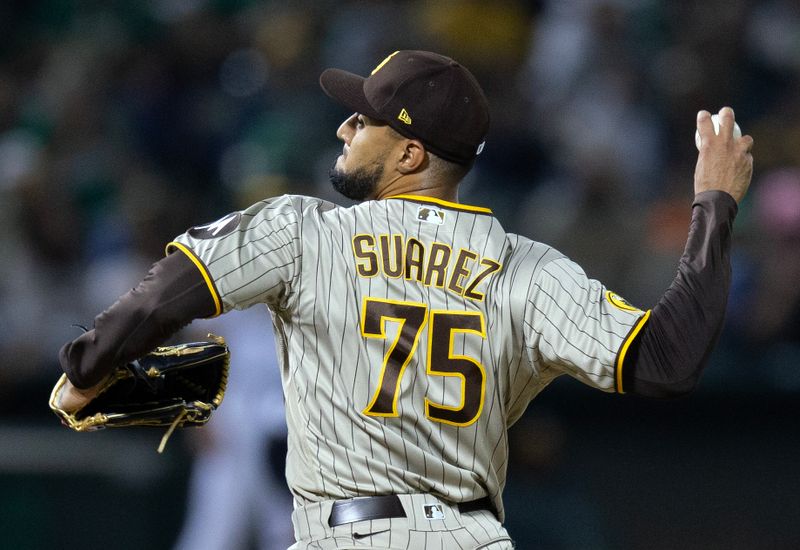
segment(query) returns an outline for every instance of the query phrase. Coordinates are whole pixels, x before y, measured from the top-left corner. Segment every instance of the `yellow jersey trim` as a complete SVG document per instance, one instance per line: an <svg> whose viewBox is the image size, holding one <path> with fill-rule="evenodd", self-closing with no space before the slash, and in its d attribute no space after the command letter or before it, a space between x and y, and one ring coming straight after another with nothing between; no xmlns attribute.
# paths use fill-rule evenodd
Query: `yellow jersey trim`
<svg viewBox="0 0 800 550"><path fill-rule="evenodd" d="M634 327L629 335L624 342L617 357L616 368L616 374L617 392L624 395L622 376L624 360L629 347L648 319L651 313L651 310L647 310Z"/></svg>
<svg viewBox="0 0 800 550"><path fill-rule="evenodd" d="M624 311L635 312L642 312L641 309L634 306L629 303L623 298L614 292L609 290L607 290L605 294L607 301L617 308Z"/></svg>
<svg viewBox="0 0 800 550"><path fill-rule="evenodd" d="M202 262L189 248L182 244L174 241L167 244L165 248L165 253L169 254L172 248L176 248L185 254L195 265L199 270L202 276L205 281L214 302L215 308L215 314L211 317L216 317L222 313L221 301L218 292L215 287L206 267Z"/></svg>
<svg viewBox="0 0 800 550"><path fill-rule="evenodd" d="M453 209L460 210L483 213L492 214L492 210L488 208L456 203L437 198L432 197L408 194L403 194L387 197L387 199L402 199L416 201L433 203L445 207Z"/></svg>

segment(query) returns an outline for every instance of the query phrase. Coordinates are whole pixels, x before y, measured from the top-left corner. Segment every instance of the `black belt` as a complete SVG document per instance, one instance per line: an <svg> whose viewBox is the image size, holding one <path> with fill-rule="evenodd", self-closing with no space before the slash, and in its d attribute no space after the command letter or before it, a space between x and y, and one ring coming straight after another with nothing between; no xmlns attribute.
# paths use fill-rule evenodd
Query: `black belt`
<svg viewBox="0 0 800 550"><path fill-rule="evenodd" d="M336 501L333 504L328 522L330 527L359 521L403 517L407 517L399 497L395 495L387 495ZM457 507L462 514L481 510L488 510L494 512L494 508L488 496L479 499L451 505Z"/></svg>

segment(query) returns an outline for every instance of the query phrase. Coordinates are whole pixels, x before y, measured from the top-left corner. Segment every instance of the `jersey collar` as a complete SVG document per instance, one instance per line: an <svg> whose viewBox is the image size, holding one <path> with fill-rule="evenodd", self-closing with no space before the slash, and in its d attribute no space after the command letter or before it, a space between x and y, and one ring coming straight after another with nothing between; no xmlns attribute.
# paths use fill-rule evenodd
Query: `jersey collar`
<svg viewBox="0 0 800 550"><path fill-rule="evenodd" d="M452 202L432 197L409 194L402 194L388 197L386 199L397 199L406 200L423 203L430 203L451 209L479 213L492 214L492 210L488 208L457 203Z"/></svg>

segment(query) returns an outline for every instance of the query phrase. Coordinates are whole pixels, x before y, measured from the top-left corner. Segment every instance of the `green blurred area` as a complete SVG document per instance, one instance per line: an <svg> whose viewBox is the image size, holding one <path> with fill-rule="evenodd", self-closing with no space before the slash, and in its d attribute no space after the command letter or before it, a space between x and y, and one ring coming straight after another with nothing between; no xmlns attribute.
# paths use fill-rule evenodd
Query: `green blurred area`
<svg viewBox="0 0 800 550"><path fill-rule="evenodd" d="M649 308L670 282L685 241L694 160L693 128L695 111L733 104L741 127L756 138L754 184L735 221L734 274L726 326L697 394L679 402L657 403L591 392L573 380L560 380L535 400L513 434L507 499L508 527L519 548L702 549L800 548L798 393L800 383L800 19L795 1L713 0L706 2L428 1L86 0L10 0L0 3L0 214L7 230L0 232L0 535L0 549L169 549L181 529L192 453L178 434L160 457L157 431L72 434L59 427L44 403L59 373L56 350L104 307L137 282L176 234L268 196L291 192L339 200L328 187L327 170L342 147L334 134L345 113L322 94L316 81L322 68L335 66L365 74L389 52L401 48L433 48L462 61L482 80L492 106L492 128L485 150L463 187L462 201L491 207L509 230L555 245L633 303Z"/></svg>

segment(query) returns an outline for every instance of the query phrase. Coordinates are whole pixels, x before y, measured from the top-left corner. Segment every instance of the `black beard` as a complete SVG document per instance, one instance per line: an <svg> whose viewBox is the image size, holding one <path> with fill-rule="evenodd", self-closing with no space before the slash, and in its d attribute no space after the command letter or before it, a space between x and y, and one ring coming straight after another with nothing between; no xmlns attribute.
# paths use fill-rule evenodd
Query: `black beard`
<svg viewBox="0 0 800 550"><path fill-rule="evenodd" d="M372 168L367 168L363 167L356 169L350 173L337 169L335 163L329 173L330 180L334 189L347 198L357 201L362 201L373 195L378 183L383 175L383 166L379 164L374 164Z"/></svg>

